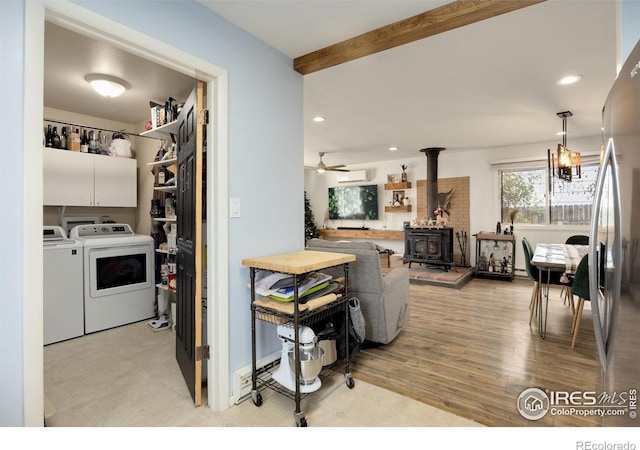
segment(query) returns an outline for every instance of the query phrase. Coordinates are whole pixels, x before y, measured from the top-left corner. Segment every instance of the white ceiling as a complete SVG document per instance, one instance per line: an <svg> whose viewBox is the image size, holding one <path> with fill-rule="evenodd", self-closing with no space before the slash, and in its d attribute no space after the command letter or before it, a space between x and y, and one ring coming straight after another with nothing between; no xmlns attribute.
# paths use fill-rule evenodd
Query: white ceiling
<svg viewBox="0 0 640 450"><path fill-rule="evenodd" d="M420 148L435 146L458 149L507 147L527 143L555 141L562 124L556 113L570 109L574 116L568 120L568 138L599 135L601 107L617 72L616 1L549 0L532 6L304 76L305 165L316 165L319 152L325 152L324 163L331 165L416 157ZM149 100L164 101L169 96L185 98L193 85L193 80L157 65L149 68L146 61L47 23L45 54L45 106L131 123L147 119ZM225 18L293 58L445 4L441 1L306 1L201 1ZM133 88L107 107L82 78L87 72L106 71L127 80ZM580 73L584 80L573 86L559 87L554 82L569 73ZM328 119L319 125L311 120L318 114ZM391 145L401 148L395 152L387 151Z"/></svg>
<svg viewBox="0 0 640 450"><path fill-rule="evenodd" d="M600 113L607 93L616 75L616 1L548 1L380 53L304 76L304 135L305 165L316 165L319 152L325 152L324 162L329 165L398 159L420 155L419 149L432 146L459 149L491 148L538 142L556 141L563 124L555 113L570 110L575 115L568 120L568 144L572 137L598 135L600 131ZM436 8L449 2L425 1L201 1L230 21L294 58L390 23ZM554 83L567 73L580 73L584 78L579 84L561 88ZM311 120L316 115L326 116L327 121L318 125ZM399 151L389 152L389 146L399 146Z"/></svg>
<svg viewBox="0 0 640 450"><path fill-rule="evenodd" d="M45 25L45 43L44 106L85 115L131 124L150 119L150 101L163 104L170 97L184 102L195 85L196 80L180 73L118 49L110 44L81 35L47 21ZM118 77L128 82L132 87L118 98L105 98L96 93L84 78L88 73L99 73Z"/></svg>

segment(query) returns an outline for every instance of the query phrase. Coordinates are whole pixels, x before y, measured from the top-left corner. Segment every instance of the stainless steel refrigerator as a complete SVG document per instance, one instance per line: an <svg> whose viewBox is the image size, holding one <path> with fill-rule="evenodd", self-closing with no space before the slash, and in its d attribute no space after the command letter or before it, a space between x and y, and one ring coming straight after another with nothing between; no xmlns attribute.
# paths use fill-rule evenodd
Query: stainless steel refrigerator
<svg viewBox="0 0 640 450"><path fill-rule="evenodd" d="M591 306L600 361L602 366L602 392L611 397L610 401L623 406L618 415L607 415L603 417L603 426L640 426L638 395L640 388L640 261L638 257L638 242L640 238L640 40L636 45L620 72L606 99L603 109L603 138L600 173L597 182L593 216L591 226L589 259L590 265L589 277Z"/></svg>

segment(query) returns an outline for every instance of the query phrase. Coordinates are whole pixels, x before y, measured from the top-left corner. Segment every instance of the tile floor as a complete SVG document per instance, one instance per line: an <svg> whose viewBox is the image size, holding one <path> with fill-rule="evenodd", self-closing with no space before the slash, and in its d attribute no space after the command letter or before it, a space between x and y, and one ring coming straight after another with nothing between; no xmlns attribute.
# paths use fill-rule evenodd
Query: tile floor
<svg viewBox="0 0 640 450"><path fill-rule="evenodd" d="M257 408L250 398L224 412L215 412L206 406L194 407L174 357L175 335L170 331L153 332L144 321L44 347L45 394L55 409L55 414L45 422L48 427L295 427L294 401L268 389L263 392L263 405ZM354 389L347 388L342 372L324 380L321 390L302 399L301 407L309 427L482 427L477 423L454 415L384 389L356 380Z"/></svg>

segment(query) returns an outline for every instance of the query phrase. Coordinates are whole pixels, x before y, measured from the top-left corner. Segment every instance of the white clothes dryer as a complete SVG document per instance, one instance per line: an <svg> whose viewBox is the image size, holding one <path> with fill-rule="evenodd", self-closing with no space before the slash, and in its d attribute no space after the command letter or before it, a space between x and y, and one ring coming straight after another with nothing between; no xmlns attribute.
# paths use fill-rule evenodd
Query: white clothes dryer
<svg viewBox="0 0 640 450"><path fill-rule="evenodd" d="M58 226L43 226L43 235L43 344L47 345L84 335L84 304L83 281L83 246L81 242L69 239L64 229Z"/></svg>
<svg viewBox="0 0 640 450"><path fill-rule="evenodd" d="M154 239L150 236L135 234L129 224L110 224L78 225L70 231L70 238L83 242L85 333L91 333L155 317Z"/></svg>

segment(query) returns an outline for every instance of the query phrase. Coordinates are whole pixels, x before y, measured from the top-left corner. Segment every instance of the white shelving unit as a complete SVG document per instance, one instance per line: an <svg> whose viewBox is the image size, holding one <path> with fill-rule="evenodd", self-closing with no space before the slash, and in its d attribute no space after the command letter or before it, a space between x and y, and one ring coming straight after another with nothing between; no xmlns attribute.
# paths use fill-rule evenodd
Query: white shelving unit
<svg viewBox="0 0 640 450"><path fill-rule="evenodd" d="M175 158L171 158L173 159L166 159L164 160L147 163L147 166L169 166L175 164L177 164L177 159Z"/></svg>
<svg viewBox="0 0 640 450"><path fill-rule="evenodd" d="M140 132L140 136L149 137L160 139L167 139L172 134L177 134L178 128L178 124L177 120L166 124L141 133Z"/></svg>

